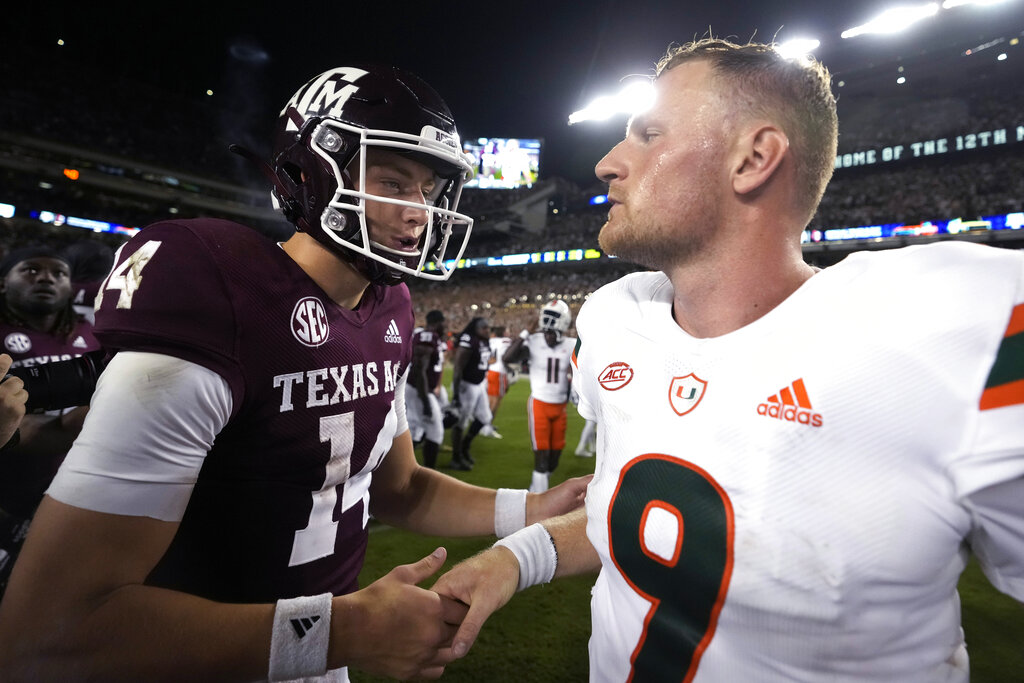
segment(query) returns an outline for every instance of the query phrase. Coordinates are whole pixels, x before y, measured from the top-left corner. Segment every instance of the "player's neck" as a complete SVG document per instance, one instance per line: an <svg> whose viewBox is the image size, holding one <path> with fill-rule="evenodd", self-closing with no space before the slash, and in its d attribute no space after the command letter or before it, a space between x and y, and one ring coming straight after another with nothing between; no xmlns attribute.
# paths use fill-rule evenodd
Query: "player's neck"
<svg viewBox="0 0 1024 683"><path fill-rule="evenodd" d="M30 313L22 311L15 311L15 315L23 322L25 326L34 331L46 334L53 334L57 324L59 313Z"/></svg>
<svg viewBox="0 0 1024 683"><path fill-rule="evenodd" d="M731 263L709 262L681 267L667 272L673 286L673 318L690 335L699 338L710 338L724 335L750 324L768 313L790 296L816 272L797 255L785 257L773 258L756 257L749 259L742 257L730 259Z"/></svg>
<svg viewBox="0 0 1024 683"><path fill-rule="evenodd" d="M337 304L349 309L356 309L369 284L368 280L353 267L334 254L306 233L297 232L289 239L281 247L317 285Z"/></svg>

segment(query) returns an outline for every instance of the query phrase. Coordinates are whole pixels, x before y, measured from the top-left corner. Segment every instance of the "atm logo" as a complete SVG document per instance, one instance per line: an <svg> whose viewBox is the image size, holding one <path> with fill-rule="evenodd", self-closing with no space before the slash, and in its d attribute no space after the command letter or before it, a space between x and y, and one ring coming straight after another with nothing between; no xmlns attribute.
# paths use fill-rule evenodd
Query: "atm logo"
<svg viewBox="0 0 1024 683"><path fill-rule="evenodd" d="M802 377L770 397L765 402L758 405L757 410L758 414L785 421L816 427L821 427L823 423L822 415L814 411Z"/></svg>
<svg viewBox="0 0 1024 683"><path fill-rule="evenodd" d="M622 388L629 384L633 377L633 370L626 362L614 362L607 366L599 375L598 380L603 389L614 391Z"/></svg>

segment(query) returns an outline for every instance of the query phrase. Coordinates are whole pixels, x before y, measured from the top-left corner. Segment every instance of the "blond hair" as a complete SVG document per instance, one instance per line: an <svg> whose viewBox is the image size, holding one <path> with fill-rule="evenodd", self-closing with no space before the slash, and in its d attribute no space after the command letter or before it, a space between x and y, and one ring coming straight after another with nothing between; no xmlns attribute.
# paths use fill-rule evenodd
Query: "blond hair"
<svg viewBox="0 0 1024 683"><path fill-rule="evenodd" d="M810 221L832 175L836 155L838 128L835 98L831 90L831 76L824 65L810 57L786 58L771 44L749 43L741 45L723 39L705 38L682 45L672 46L657 64L655 78L683 63L700 60L709 61L714 75L730 85L739 104L752 114L775 120L787 134L795 166L798 189L794 199L794 208L807 214L805 223Z"/></svg>

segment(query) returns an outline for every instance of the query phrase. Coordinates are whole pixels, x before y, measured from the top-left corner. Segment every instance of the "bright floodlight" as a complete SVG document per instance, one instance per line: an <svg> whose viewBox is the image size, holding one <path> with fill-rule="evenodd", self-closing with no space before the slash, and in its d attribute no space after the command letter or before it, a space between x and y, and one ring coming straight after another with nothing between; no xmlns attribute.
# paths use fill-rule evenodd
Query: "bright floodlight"
<svg viewBox="0 0 1024 683"><path fill-rule="evenodd" d="M938 3L931 3L910 7L898 7L887 10L867 23L842 32L841 37L845 39L868 33L892 34L904 30L913 24L921 20L935 15L939 9Z"/></svg>
<svg viewBox="0 0 1024 683"><path fill-rule="evenodd" d="M1008 0L945 0L942 5L942 9L948 9L959 6L966 5L972 5L987 6L1000 4Z"/></svg>
<svg viewBox="0 0 1024 683"><path fill-rule="evenodd" d="M820 41L815 39L791 39L775 46L775 50L784 57L789 59L806 55L812 52L820 46Z"/></svg>
<svg viewBox="0 0 1024 683"><path fill-rule="evenodd" d="M587 107L571 114L569 118L570 125L588 120L604 120L616 114L623 113L632 115L645 110L649 108L653 102L654 94L652 82L646 79L629 82L616 96L604 96L596 98Z"/></svg>

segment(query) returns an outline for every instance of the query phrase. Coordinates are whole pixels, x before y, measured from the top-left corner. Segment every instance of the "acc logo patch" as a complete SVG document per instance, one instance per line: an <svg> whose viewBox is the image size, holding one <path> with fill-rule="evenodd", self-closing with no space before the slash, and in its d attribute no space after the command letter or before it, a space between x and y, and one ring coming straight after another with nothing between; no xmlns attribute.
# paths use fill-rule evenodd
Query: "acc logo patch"
<svg viewBox="0 0 1024 683"><path fill-rule="evenodd" d="M682 416L695 409L703 397L707 383L692 373L685 376L673 378L669 388L669 401L672 408L677 415Z"/></svg>
<svg viewBox="0 0 1024 683"><path fill-rule="evenodd" d="M294 337L303 344L310 347L316 347L326 342L329 336L330 329L325 309L320 300L314 297L306 297L298 301L294 308L291 318L291 327Z"/></svg>
<svg viewBox="0 0 1024 683"><path fill-rule="evenodd" d="M614 391L625 387L632 379L634 374L632 369L626 362L614 362L607 366L599 375L598 380L603 389Z"/></svg>

